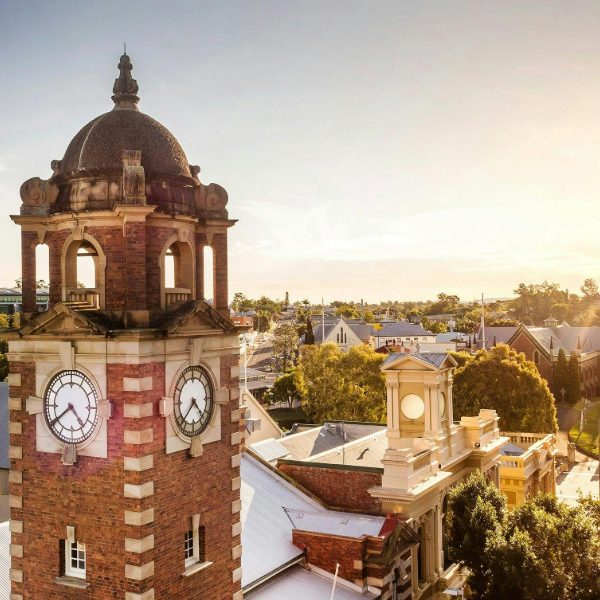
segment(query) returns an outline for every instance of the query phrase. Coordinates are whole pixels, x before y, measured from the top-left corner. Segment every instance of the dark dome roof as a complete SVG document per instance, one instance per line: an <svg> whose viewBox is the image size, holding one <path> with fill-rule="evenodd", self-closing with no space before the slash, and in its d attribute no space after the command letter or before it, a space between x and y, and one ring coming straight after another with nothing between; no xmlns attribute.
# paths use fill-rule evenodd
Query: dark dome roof
<svg viewBox="0 0 600 600"><path fill-rule="evenodd" d="M192 180L189 164L183 150L173 135L160 123L148 116L136 110L113 110L94 119L80 130L68 146L60 166L61 175L68 179L84 176L111 175L121 174L123 167L122 150L140 150L142 163L147 180L183 178Z"/></svg>

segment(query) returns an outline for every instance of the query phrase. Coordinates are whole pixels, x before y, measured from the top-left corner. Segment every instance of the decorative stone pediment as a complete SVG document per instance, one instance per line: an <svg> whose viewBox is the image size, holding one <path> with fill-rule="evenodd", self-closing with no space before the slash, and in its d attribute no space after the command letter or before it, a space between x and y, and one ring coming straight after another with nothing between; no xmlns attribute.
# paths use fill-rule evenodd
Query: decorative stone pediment
<svg viewBox="0 0 600 600"><path fill-rule="evenodd" d="M29 322L21 331L21 335L58 335L78 333L91 335L104 334L107 330L93 321L80 312L76 311L65 304L59 303L49 310L41 314Z"/></svg>
<svg viewBox="0 0 600 600"><path fill-rule="evenodd" d="M163 326L170 333L200 333L209 331L214 332L234 333L238 330L233 323L215 310L206 301L194 301L186 304L170 316Z"/></svg>

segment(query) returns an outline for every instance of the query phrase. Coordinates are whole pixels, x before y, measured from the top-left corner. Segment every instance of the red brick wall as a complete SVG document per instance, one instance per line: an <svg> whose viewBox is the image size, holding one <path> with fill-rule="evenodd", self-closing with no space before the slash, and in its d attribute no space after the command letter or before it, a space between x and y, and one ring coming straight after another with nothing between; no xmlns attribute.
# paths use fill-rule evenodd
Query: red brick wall
<svg viewBox="0 0 600 600"><path fill-rule="evenodd" d="M355 579L363 579L363 568L358 569L354 568L354 560L363 561L365 557L366 540L301 531L294 529L292 533L292 542L298 547L306 552L306 558L309 563L325 570L330 573L335 573L337 564L339 564L338 576L353 583Z"/></svg>
<svg viewBox="0 0 600 600"><path fill-rule="evenodd" d="M231 468L231 457L240 451L239 445L231 445L231 434L240 429L240 423L231 423L231 408L237 406L237 399L221 407L221 441L205 445L203 456L191 458L186 450L167 455L165 451L165 419L158 414L158 402L164 394L164 363L112 364L107 365L108 397L113 402L113 416L108 422L108 459L80 457L76 466L63 467L60 455L35 451L35 418L25 411L25 398L35 394L35 364L11 361L11 373L22 373L22 387L10 387L10 398L22 398L22 411L12 411L11 420L22 423L23 436L11 435L11 444L23 446L23 459L12 461L12 468L23 472L23 484L10 483L10 494L24 497L22 509L12 508L11 518L24 522L22 534L13 534L12 543L24 545L24 559L13 558L13 568L24 570L24 584L13 583L13 593L21 593L26 600L105 600L124 597L126 591L141 593L154 587L156 598L182 600L231 598L241 585L232 581L232 571L240 565L240 559L232 560L232 547L241 543L239 537L232 539L232 524L239 520L239 513L232 514L232 503L239 498L239 491L232 491L232 478L239 477L239 467ZM64 539L67 525L75 525L77 539L85 544L88 554L87 579L91 584L87 590L64 587L53 580L60 574L59 540ZM191 516L198 513L206 535L206 559L215 563L205 570L188 577L182 577L184 566L183 546L184 534L190 528ZM155 575L140 582L125 579L125 564L142 565L154 560ZM141 538L154 534L155 547L143 554L125 552L124 537ZM124 510L140 511L154 507L154 522L140 527L124 524ZM150 454L154 456L154 467L145 471L123 471L123 456L140 457ZM124 498L124 483L140 484L154 481L154 494L144 499ZM153 429L153 441L140 445L124 444L123 430ZM132 392L123 390L123 377L145 377L152 376L152 391ZM123 404L154 403L153 415L139 419L124 417ZM237 387L237 380L230 377L230 368L236 357L223 357L221 367L221 384L225 387Z"/></svg>
<svg viewBox="0 0 600 600"><path fill-rule="evenodd" d="M71 230L62 230L60 231L48 231L45 237L45 243L47 243L49 248L49 275L50 279L49 288L49 303L50 307L62 300L62 271L61 260L64 242L71 234Z"/></svg>
<svg viewBox="0 0 600 600"><path fill-rule="evenodd" d="M547 381L550 388L552 390L553 367L551 361L539 349L526 334L520 333L511 344L511 347L518 352L524 353L527 359L535 363L534 358L534 351L537 351L539 359L538 363L536 365L540 373Z"/></svg>
<svg viewBox="0 0 600 600"><path fill-rule="evenodd" d="M138 222L134 221L125 223L125 290L125 307L129 310L143 310L147 308L146 295L146 226L144 222ZM116 290L109 292L114 294Z"/></svg>
<svg viewBox="0 0 600 600"><path fill-rule="evenodd" d="M372 497L368 492L369 487L380 486L382 474L362 471L348 470L337 468L328 468L305 464L292 464L280 461L278 468L327 504L332 507L377 514L381 514L381 504L379 500Z"/></svg>

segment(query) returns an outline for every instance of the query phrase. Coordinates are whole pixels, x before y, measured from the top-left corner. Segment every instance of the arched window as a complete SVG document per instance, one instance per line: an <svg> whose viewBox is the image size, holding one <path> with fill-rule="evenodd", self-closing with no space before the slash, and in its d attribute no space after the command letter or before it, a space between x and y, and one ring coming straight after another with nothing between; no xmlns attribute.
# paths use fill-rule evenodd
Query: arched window
<svg viewBox="0 0 600 600"><path fill-rule="evenodd" d="M162 256L161 265L162 266L163 308L193 299L195 286L194 277L194 262L192 248L187 242L174 241L167 248Z"/></svg>
<svg viewBox="0 0 600 600"><path fill-rule="evenodd" d="M44 311L48 309L48 304L49 300L48 291L50 281L49 278L49 248L47 244L38 244L35 249L35 253L36 263L35 267L36 273L36 306L38 311Z"/></svg>
<svg viewBox="0 0 600 600"><path fill-rule="evenodd" d="M91 236L85 235L83 239L75 239L67 240L63 251L62 264L62 273L63 301L81 304L87 307L104 308L104 274L106 263L105 257L100 246Z"/></svg>
<svg viewBox="0 0 600 600"><path fill-rule="evenodd" d="M539 365L540 360L539 356L539 352L536 350L534 350L533 355L533 362L537 365Z"/></svg>

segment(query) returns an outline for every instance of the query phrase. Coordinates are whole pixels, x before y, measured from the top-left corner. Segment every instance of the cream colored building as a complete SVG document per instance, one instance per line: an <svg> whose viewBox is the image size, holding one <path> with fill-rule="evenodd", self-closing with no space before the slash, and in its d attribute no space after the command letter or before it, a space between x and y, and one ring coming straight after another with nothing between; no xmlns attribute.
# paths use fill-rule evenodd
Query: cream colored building
<svg viewBox="0 0 600 600"><path fill-rule="evenodd" d="M556 493L555 460L556 450L555 446L556 438L554 434L504 432L503 435L509 438L510 442L503 448L500 460L500 489L506 496L510 507L517 506L541 493Z"/></svg>

